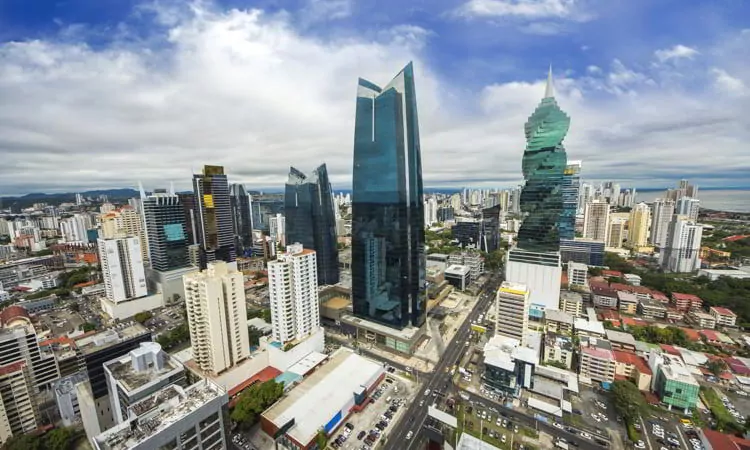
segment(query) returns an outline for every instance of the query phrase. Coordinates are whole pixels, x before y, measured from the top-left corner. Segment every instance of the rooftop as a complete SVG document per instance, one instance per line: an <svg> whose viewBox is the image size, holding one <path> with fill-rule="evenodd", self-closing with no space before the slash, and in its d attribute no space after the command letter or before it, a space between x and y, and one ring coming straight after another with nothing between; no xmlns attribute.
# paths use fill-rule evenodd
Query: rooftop
<svg viewBox="0 0 750 450"><path fill-rule="evenodd" d="M635 366L638 371L643 374L652 374L652 372L648 365L644 359L631 352L615 350L613 352L615 358L617 362L621 363Z"/></svg>
<svg viewBox="0 0 750 450"><path fill-rule="evenodd" d="M415 338L419 331L419 328L409 326L402 329L397 329L355 316L353 315L345 314L340 318L345 322L360 327L366 328L379 333L383 334L387 336L409 341Z"/></svg>
<svg viewBox="0 0 750 450"><path fill-rule="evenodd" d="M264 417L279 428L294 419L295 423L287 434L298 442L306 444L312 440L319 429L345 405L355 393L361 391L384 371L383 365L358 355L349 349L341 348L331 356L330 361L322 366L288 393L289 394L263 413Z"/></svg>
<svg viewBox="0 0 750 450"><path fill-rule="evenodd" d="M473 436L468 433L462 433L457 446L456 445L456 450L499 450L498 448Z"/></svg>
<svg viewBox="0 0 750 450"><path fill-rule="evenodd" d="M574 322L574 326L577 331L581 331L598 334L605 335L605 330L602 322L596 321L591 321L581 318L576 318Z"/></svg>
<svg viewBox="0 0 750 450"><path fill-rule="evenodd" d="M711 307L710 310L715 312L720 315L735 316L737 315L734 312L727 308L721 307Z"/></svg>
<svg viewBox="0 0 750 450"><path fill-rule="evenodd" d="M95 437L96 446L110 450L127 450L136 448L149 438L202 407L211 401L224 397L223 404L227 401L226 393L218 386L205 380L186 388L175 385L170 385L151 396L131 406L130 411L136 418L127 421Z"/></svg>
<svg viewBox="0 0 750 450"><path fill-rule="evenodd" d="M673 299L677 301L685 301L685 300L693 302L693 301L698 302L702 302L701 298L697 296L692 294L687 294L674 292L671 294Z"/></svg>
<svg viewBox="0 0 750 450"><path fill-rule="evenodd" d="M92 335L88 335L76 340L76 345L84 355L88 355L124 341L135 338L141 335L150 334L150 330L136 322L126 322Z"/></svg>
<svg viewBox="0 0 750 450"><path fill-rule="evenodd" d="M444 270L445 275L454 275L465 276L470 273L470 269L468 266L455 264L448 267Z"/></svg>
<svg viewBox="0 0 750 450"><path fill-rule="evenodd" d="M563 311L551 309L544 310L545 320L550 321L563 323L567 324L572 325L574 321L573 317L569 314Z"/></svg>
<svg viewBox="0 0 750 450"><path fill-rule="evenodd" d="M602 359L613 360L614 356L612 351L602 348L594 347L588 346L590 347L585 347L581 346L581 353L595 358Z"/></svg>
<svg viewBox="0 0 750 450"><path fill-rule="evenodd" d="M634 294L630 292L622 291L617 291L617 295L619 302L624 303L637 304L638 302L638 297Z"/></svg>
<svg viewBox="0 0 750 450"><path fill-rule="evenodd" d="M109 371L121 387L127 392L131 392L137 390L141 387L184 370L183 366L176 360L167 353L162 351L160 344L153 342L142 343L140 347L115 360L109 361L104 364L105 370ZM137 358L150 351L156 352L156 356L160 359L159 363L154 364L141 370L134 364Z"/></svg>
<svg viewBox="0 0 750 450"><path fill-rule="evenodd" d="M613 330L606 330L606 337L611 341L616 343L629 345L635 347L636 343L635 338L629 333Z"/></svg>
<svg viewBox="0 0 750 450"><path fill-rule="evenodd" d="M666 379L669 380L698 386L698 383L690 371L682 364L677 364L674 359L665 358L664 363L661 367L663 373Z"/></svg>

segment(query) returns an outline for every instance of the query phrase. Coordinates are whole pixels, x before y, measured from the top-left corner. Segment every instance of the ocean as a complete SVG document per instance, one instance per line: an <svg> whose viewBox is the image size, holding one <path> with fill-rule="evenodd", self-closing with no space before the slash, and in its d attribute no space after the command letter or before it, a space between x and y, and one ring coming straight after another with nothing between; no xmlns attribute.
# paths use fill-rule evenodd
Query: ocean
<svg viewBox="0 0 750 450"><path fill-rule="evenodd" d="M750 213L750 190L699 190L698 195L701 207L715 210L726 211ZM659 190L657 191L637 191L637 201L650 203L656 199L664 196L665 190Z"/></svg>

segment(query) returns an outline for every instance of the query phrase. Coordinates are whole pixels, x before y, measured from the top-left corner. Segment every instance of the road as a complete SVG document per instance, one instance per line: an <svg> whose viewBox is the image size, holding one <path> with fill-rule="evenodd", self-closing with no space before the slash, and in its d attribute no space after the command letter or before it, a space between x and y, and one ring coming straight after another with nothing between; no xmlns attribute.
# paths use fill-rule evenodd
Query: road
<svg viewBox="0 0 750 450"><path fill-rule="evenodd" d="M422 427L427 418L428 406L433 403L432 393L436 390L445 393L452 387L451 374L447 370L457 363L466 350L465 344L470 332L470 325L478 316L486 311L490 303L494 298L494 292L502 280L500 275L495 275L485 285L480 294L477 304L457 331L452 340L446 345L444 353L431 374L424 374L421 378L423 382L414 401L409 407L402 420L397 423L394 428L387 432L385 450L408 450L417 447L420 441L418 432ZM408 441L406 436L411 431L414 437ZM428 397L423 394L428 388L431 392Z"/></svg>

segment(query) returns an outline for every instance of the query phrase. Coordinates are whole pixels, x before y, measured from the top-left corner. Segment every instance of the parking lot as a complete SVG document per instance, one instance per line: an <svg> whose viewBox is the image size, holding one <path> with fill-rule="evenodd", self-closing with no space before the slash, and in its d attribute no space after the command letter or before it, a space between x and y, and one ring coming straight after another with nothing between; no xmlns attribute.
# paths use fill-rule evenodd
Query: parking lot
<svg viewBox="0 0 750 450"><path fill-rule="evenodd" d="M42 322L50 329L53 336L60 336L76 330L85 322L84 318L78 313L70 311L66 308L59 307L54 310L49 311L39 315Z"/></svg>
<svg viewBox="0 0 750 450"><path fill-rule="evenodd" d="M179 325L184 322L181 311L182 307L179 305L172 307L164 308L159 311L154 313L153 317L144 324L154 333L155 337L162 333L171 331Z"/></svg>
<svg viewBox="0 0 750 450"><path fill-rule="evenodd" d="M406 409L405 405L415 398L415 385L410 381L396 376L389 372L378 388L372 395L366 407L361 411L350 415L343 426L339 427L330 437L328 447L333 448L351 450L376 447L383 438L387 436L392 426L400 420L403 413Z"/></svg>
<svg viewBox="0 0 750 450"><path fill-rule="evenodd" d="M624 424L617 422L617 414L608 396L593 389L581 386L579 395L572 398L573 415L571 415L571 420L572 424L578 427L589 431L593 434L599 434L608 438L608 430L617 430L624 431Z"/></svg>
<svg viewBox="0 0 750 450"><path fill-rule="evenodd" d="M522 443L537 439L539 435L537 431L521 427L509 419L506 415L490 404L469 401L460 403L458 417L461 422L470 433L481 437L484 441L503 449L510 449L528 448L530 446ZM537 441L536 448L542 448Z"/></svg>

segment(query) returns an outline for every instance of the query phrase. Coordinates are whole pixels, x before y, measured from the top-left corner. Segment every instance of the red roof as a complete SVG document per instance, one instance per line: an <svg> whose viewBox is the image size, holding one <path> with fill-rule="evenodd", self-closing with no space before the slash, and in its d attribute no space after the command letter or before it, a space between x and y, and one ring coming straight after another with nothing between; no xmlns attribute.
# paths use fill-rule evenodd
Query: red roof
<svg viewBox="0 0 750 450"><path fill-rule="evenodd" d="M651 290L651 295L652 299L657 300L663 302L668 302L668 297L663 293L659 291Z"/></svg>
<svg viewBox="0 0 750 450"><path fill-rule="evenodd" d="M706 428L700 429L713 450L746 450L750 449L750 440L745 439L730 435L721 433L717 431Z"/></svg>
<svg viewBox="0 0 750 450"><path fill-rule="evenodd" d="M633 290L634 286L621 283L612 283L608 286L613 290L620 291L633 292Z"/></svg>
<svg viewBox="0 0 750 450"><path fill-rule="evenodd" d="M605 281L604 280L597 277L595 278L593 277L589 279L589 286L593 289L594 287L601 288L609 288L609 284Z"/></svg>
<svg viewBox="0 0 750 450"><path fill-rule="evenodd" d="M0 375L6 375L20 370L24 367L25 363L25 361L21 360L23 361L19 361L0 367Z"/></svg>
<svg viewBox="0 0 750 450"><path fill-rule="evenodd" d="M711 341L719 341L718 336L716 332L712 330L701 330L699 333L708 340Z"/></svg>
<svg viewBox="0 0 750 450"><path fill-rule="evenodd" d="M569 284L569 280L566 272L563 272L561 278L561 284L562 286L566 286Z"/></svg>
<svg viewBox="0 0 750 450"><path fill-rule="evenodd" d="M23 317L29 320L29 316L27 311L24 307L16 305L12 305L7 307L0 312L0 323L4 324L8 323L14 319L19 317Z"/></svg>
<svg viewBox="0 0 750 450"><path fill-rule="evenodd" d="M248 387L257 382L265 382L275 378L283 373L276 368L268 366L239 385L233 388L228 392L228 396L232 397L239 393Z"/></svg>
<svg viewBox="0 0 750 450"><path fill-rule="evenodd" d="M730 309L722 307L711 307L710 309L721 315L736 316L735 312L734 314Z"/></svg>
<svg viewBox="0 0 750 450"><path fill-rule="evenodd" d="M750 369L743 362L738 359L732 357L724 358L724 361L734 373L741 375L746 375L750 374Z"/></svg>
<svg viewBox="0 0 750 450"><path fill-rule="evenodd" d="M602 270L602 276L607 277L617 277L621 278L623 277L623 273L619 271L609 270Z"/></svg>
<svg viewBox="0 0 750 450"><path fill-rule="evenodd" d="M672 297L675 301L682 300L693 302L702 302L701 298L697 296L692 294L688 294L673 292Z"/></svg>
<svg viewBox="0 0 750 450"><path fill-rule="evenodd" d="M696 342L701 340L700 338L700 334L695 330L690 328L680 327L683 331L688 339L691 341Z"/></svg>
<svg viewBox="0 0 750 450"><path fill-rule="evenodd" d="M605 286L601 286L597 285L592 286L590 285L591 292L597 295L614 298L616 297L616 291Z"/></svg>
<svg viewBox="0 0 750 450"><path fill-rule="evenodd" d="M628 317L622 317L622 320L625 325L630 326L647 326L648 322L638 318Z"/></svg>
<svg viewBox="0 0 750 450"><path fill-rule="evenodd" d="M677 349L670 345L664 344L660 344L660 348L664 351L672 355L679 356L680 356L680 352Z"/></svg>
<svg viewBox="0 0 750 450"><path fill-rule="evenodd" d="M750 237L750 235L733 235L723 239L723 241L730 242L732 242L744 239Z"/></svg>
<svg viewBox="0 0 750 450"><path fill-rule="evenodd" d="M652 290L647 287L643 286L631 286L631 289L633 293L643 294L647 294L652 295Z"/></svg>
<svg viewBox="0 0 750 450"><path fill-rule="evenodd" d="M617 320L621 317L620 316L618 312L613 310L603 310L598 313L600 319L606 321L610 321Z"/></svg>
<svg viewBox="0 0 750 450"><path fill-rule="evenodd" d="M651 370L646 363L644 359L630 352L616 350L612 350L615 355L615 358L618 362L635 366L637 370L641 373L652 375Z"/></svg>

